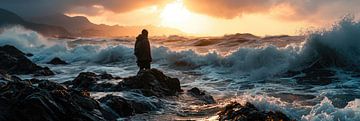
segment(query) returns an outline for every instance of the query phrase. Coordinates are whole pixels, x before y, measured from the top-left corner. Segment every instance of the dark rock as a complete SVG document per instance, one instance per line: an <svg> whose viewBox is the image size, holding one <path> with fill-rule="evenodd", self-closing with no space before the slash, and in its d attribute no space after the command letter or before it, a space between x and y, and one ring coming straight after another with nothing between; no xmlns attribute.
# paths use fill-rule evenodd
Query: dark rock
<svg viewBox="0 0 360 121"><path fill-rule="evenodd" d="M122 117L131 116L135 114L134 108L132 106L127 100L121 97L117 96L108 95L98 100L100 101L100 102L108 106L119 115Z"/></svg>
<svg viewBox="0 0 360 121"><path fill-rule="evenodd" d="M81 72L73 81L73 85L74 87L83 88L88 90L96 84L96 83L99 79L97 75L95 73L91 72Z"/></svg>
<svg viewBox="0 0 360 121"><path fill-rule="evenodd" d="M134 89L139 91L146 96L155 96L159 97L168 96L174 96L178 94L180 92L182 92L179 80L176 78L172 78L165 75L160 71L156 69L151 69L147 70L143 70L139 72L136 76L126 78L118 84L115 90L134 90Z"/></svg>
<svg viewBox="0 0 360 121"><path fill-rule="evenodd" d="M85 89L85 90L94 91L111 91L114 89L112 88L116 86L117 85L105 82L101 83L98 83L96 82L105 79L109 80L116 79L122 79L119 77L114 77L110 74L105 73L98 75L92 72L82 72L71 82L66 82L66 85L72 85L76 88Z"/></svg>
<svg viewBox="0 0 360 121"><path fill-rule="evenodd" d="M40 81L38 86L33 86L30 81L20 80L11 80L11 78L5 86L0 88L0 120L23 121L27 120L38 121L60 121L64 120L71 121L94 121L111 120L104 117L102 110L103 110L97 101L89 97L90 94L88 92L80 91L69 89L62 85L54 82L48 81Z"/></svg>
<svg viewBox="0 0 360 121"><path fill-rule="evenodd" d="M99 75L101 79L114 79L114 78L111 74L105 73L103 73Z"/></svg>
<svg viewBox="0 0 360 121"><path fill-rule="evenodd" d="M212 104L216 103L216 102L212 96L208 94L206 94L206 92L201 90L196 87L193 88L187 91L188 93L189 94L194 97L202 101L206 104Z"/></svg>
<svg viewBox="0 0 360 121"><path fill-rule="evenodd" d="M37 65L32 62L26 57L24 53L17 49L13 46L7 45L0 47L0 59L1 57L0 64L0 70L3 70L10 74L33 74L36 76L45 76L54 75L54 74L49 68L45 67L41 67Z"/></svg>
<svg viewBox="0 0 360 121"><path fill-rule="evenodd" d="M40 68L33 73L35 77L36 76L50 76L55 74L47 67L42 67Z"/></svg>
<svg viewBox="0 0 360 121"><path fill-rule="evenodd" d="M30 57L35 56L31 53L26 53L27 58L28 57Z"/></svg>
<svg viewBox="0 0 360 121"><path fill-rule="evenodd" d="M280 112L274 112L270 111L270 112L259 111L255 106L248 102L244 105L242 105L236 102L231 102L231 103L227 105L218 113L220 121L230 120L235 121L291 121L291 119L289 118L284 114Z"/></svg>
<svg viewBox="0 0 360 121"><path fill-rule="evenodd" d="M98 83L92 86L90 89L92 91L105 92L114 91L114 89L112 88L116 87L116 85L111 83L103 82L105 83Z"/></svg>
<svg viewBox="0 0 360 121"><path fill-rule="evenodd" d="M160 102L148 102L145 100L128 99L123 97L117 96L116 96L109 94L104 97L99 99L99 100L101 103L106 105L111 108L111 110L115 112L120 116L122 117L129 116L136 114L146 113L147 112L156 110L162 106L159 104L158 103ZM132 97L135 96L135 97L138 95L131 95ZM110 110L109 112L111 112Z"/></svg>
<svg viewBox="0 0 360 121"><path fill-rule="evenodd" d="M64 61L57 57L54 58L49 62L47 64L59 65L63 65L68 64L68 63Z"/></svg>

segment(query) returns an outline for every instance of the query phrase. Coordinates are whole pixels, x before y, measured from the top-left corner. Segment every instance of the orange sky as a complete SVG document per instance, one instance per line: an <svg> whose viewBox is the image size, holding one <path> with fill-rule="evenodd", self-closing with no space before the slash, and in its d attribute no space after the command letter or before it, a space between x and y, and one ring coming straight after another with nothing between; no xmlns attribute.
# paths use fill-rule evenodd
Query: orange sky
<svg viewBox="0 0 360 121"><path fill-rule="evenodd" d="M318 27L327 26L343 16L347 11L346 11L332 15L325 15L332 12L331 8L335 5L328 3L326 7L318 6L317 8L310 6L309 8L306 2L301 6L296 5L301 3L291 2L270 3L262 2L265 0L243 0L241 4L237 3L230 3L235 0L224 0L230 2L216 3L216 2L203 5L195 2L203 2L200 0L195 1L184 0L167 0L161 4L150 4L142 6L138 8L129 10L124 12L117 12L113 10L106 9L103 5L92 5L91 8L96 10L96 14L87 14L76 11L70 11L66 12L67 15L72 16L82 15L87 17L91 22L100 24L132 26L143 25L151 25L176 28L191 35L214 36L237 33L251 33L259 36L284 34L295 35L311 27ZM314 11L307 11L307 9L314 9Z"/></svg>

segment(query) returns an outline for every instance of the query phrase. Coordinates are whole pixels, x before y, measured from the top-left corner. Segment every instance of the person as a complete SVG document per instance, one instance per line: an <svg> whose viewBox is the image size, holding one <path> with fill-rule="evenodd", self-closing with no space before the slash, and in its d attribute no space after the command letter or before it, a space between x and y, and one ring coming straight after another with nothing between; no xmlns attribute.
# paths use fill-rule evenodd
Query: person
<svg viewBox="0 0 360 121"><path fill-rule="evenodd" d="M134 50L134 55L136 56L137 60L137 66L139 67L139 71L146 69L150 69L151 68L150 65L152 61L151 52L150 43L148 39L148 31L145 29L143 29L141 33L136 38L136 40Z"/></svg>

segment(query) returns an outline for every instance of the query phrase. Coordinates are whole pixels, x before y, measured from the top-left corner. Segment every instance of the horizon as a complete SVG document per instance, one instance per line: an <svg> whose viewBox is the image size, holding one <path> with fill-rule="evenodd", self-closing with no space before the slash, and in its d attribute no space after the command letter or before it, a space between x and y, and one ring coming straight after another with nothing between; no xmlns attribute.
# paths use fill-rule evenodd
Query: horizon
<svg viewBox="0 0 360 121"><path fill-rule="evenodd" d="M208 1L198 0L194 1L184 0L167 0L145 1L86 1L81 0L75 1L41 1L31 2L19 0L12 1L6 0L1 2L0 7L16 13L22 17L29 18L51 15L60 13L71 17L78 16L84 16L91 22L95 24L115 25L124 26L132 26L136 27L143 26L150 26L177 29L187 35L194 36L219 36L238 33L250 33L258 36L281 35L298 35L310 29L325 29L330 27L334 22L338 21L343 17L347 15L353 15L356 20L359 18L359 9L355 7L358 2L354 0L350 1L293 1L271 0L261 0L251 1L247 0L239 1L228 0L222 1ZM26 4L27 8L23 8Z"/></svg>

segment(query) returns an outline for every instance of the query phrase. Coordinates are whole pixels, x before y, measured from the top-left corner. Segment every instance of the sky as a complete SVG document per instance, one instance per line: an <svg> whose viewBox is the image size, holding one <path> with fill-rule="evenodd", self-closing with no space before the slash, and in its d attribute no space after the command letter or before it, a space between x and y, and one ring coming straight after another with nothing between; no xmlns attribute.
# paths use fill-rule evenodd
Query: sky
<svg viewBox="0 0 360 121"><path fill-rule="evenodd" d="M250 33L261 36L270 35L277 35L286 34L293 35L300 34L310 28L322 28L331 26L334 22L339 20L346 15L351 15L357 18L360 16L360 0L0 0L0 8L4 8L12 11L22 16L29 17L42 16L60 13L70 16L86 16L92 22L98 24L129 26L137 26L150 25L175 28L189 34L213 36L237 33Z"/></svg>

